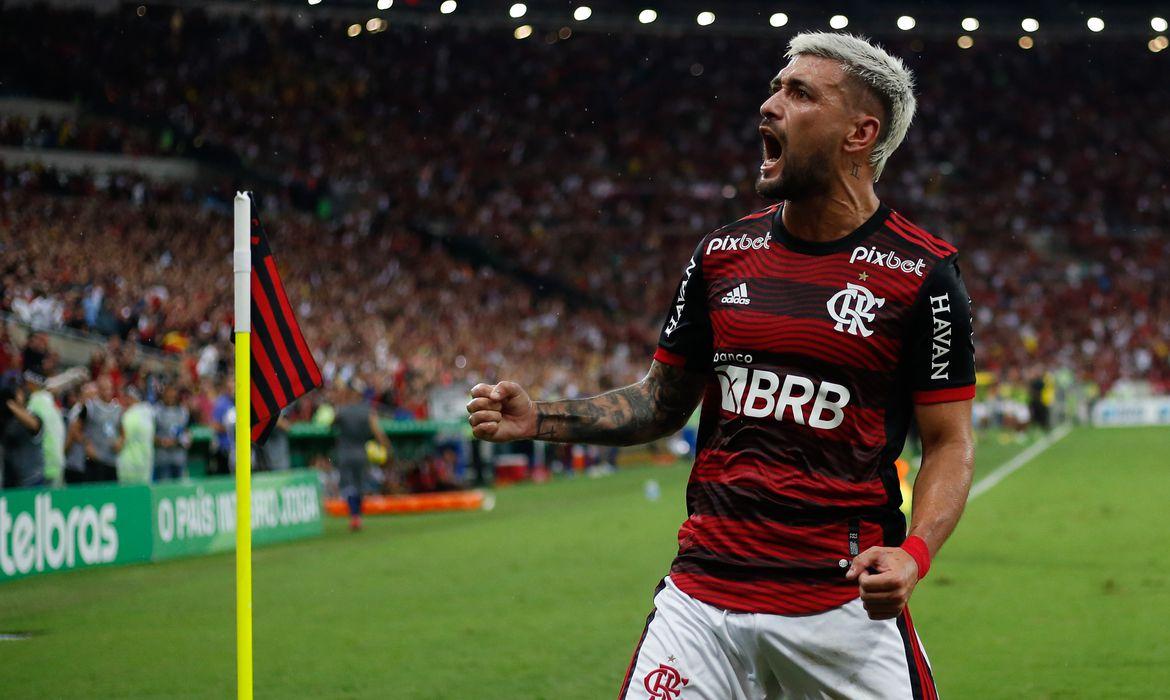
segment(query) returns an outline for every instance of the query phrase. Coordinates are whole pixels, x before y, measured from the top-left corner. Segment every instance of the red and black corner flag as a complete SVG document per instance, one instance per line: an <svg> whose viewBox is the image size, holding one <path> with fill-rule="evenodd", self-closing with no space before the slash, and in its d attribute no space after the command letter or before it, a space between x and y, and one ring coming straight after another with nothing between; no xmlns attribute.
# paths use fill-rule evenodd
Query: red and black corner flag
<svg viewBox="0 0 1170 700"><path fill-rule="evenodd" d="M254 443L263 444L275 426L281 410L323 383L320 371L306 343L284 289L263 228L257 215L253 213L251 224L251 324L251 435Z"/></svg>

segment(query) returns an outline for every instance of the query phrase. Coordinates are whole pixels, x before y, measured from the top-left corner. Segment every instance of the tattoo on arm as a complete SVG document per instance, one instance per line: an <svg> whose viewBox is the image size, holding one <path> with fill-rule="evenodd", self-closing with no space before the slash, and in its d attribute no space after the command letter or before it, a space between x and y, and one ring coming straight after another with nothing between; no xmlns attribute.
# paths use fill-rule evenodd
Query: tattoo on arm
<svg viewBox="0 0 1170 700"><path fill-rule="evenodd" d="M586 399L536 403L536 439L557 442L578 442L606 445L627 445L647 442L669 434L681 428L697 405L706 384L706 376L654 361L647 375L638 383Z"/></svg>

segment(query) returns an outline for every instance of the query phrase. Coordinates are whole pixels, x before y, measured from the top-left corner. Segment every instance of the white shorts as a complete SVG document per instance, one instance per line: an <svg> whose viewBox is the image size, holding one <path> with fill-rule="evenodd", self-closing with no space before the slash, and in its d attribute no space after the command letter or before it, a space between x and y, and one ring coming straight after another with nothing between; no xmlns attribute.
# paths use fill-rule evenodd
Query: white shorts
<svg viewBox="0 0 1170 700"><path fill-rule="evenodd" d="M928 660L907 611L894 620L870 621L859 598L822 614L791 616L728 612L699 601L682 592L667 577L655 597L654 606L619 693L619 700L758 700L818 698L933 700L937 698Z"/></svg>

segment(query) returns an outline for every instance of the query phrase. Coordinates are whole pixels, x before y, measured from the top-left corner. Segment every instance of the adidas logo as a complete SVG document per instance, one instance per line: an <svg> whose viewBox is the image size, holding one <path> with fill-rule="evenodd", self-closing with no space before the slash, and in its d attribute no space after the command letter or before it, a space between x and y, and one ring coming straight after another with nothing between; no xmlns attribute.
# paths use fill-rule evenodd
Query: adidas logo
<svg viewBox="0 0 1170 700"><path fill-rule="evenodd" d="M726 304L733 304L746 305L750 304L750 300L747 289L746 282L744 282L730 290L720 301Z"/></svg>

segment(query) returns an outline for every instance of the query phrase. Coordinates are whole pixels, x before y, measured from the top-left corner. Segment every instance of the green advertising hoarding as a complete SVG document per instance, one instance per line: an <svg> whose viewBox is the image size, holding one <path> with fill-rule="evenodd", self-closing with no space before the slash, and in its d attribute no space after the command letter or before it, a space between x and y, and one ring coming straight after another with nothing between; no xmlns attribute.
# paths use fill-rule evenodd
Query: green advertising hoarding
<svg viewBox="0 0 1170 700"><path fill-rule="evenodd" d="M232 477L217 477L190 482L155 486L75 486L62 489L28 489L0 490L0 582L55 571L174 558L233 550L235 545L236 496ZM286 472L258 474L253 477L252 510L253 542L256 546L322 534L323 525L320 489L315 473L306 469Z"/></svg>
<svg viewBox="0 0 1170 700"><path fill-rule="evenodd" d="M153 520L153 560L233 550L235 546L236 518L236 497L233 477L214 477L191 483L158 486L151 489ZM306 470L255 474L252 485L252 511L253 545L261 545L322 534L323 524L319 485L314 472Z"/></svg>
<svg viewBox="0 0 1170 700"><path fill-rule="evenodd" d="M82 486L58 490L24 489L0 491L0 581L60 570L143 561L149 559L151 552L149 488L144 486Z"/></svg>

